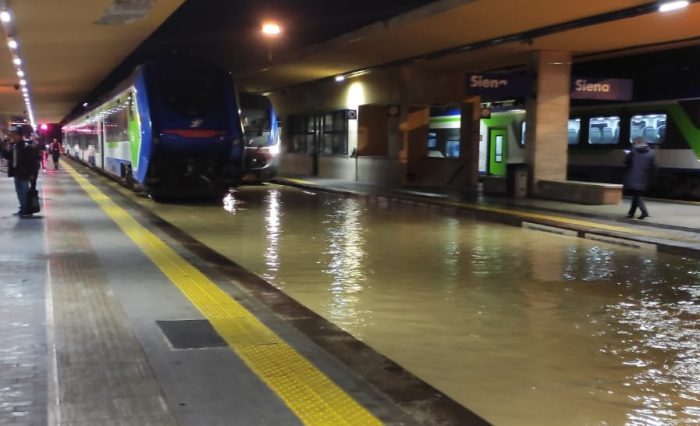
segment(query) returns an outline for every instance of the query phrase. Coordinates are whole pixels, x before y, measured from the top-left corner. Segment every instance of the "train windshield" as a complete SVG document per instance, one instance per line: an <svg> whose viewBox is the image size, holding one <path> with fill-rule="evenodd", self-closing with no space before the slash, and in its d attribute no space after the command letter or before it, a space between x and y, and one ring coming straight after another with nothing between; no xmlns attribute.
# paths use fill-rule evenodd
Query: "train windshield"
<svg viewBox="0 0 700 426"><path fill-rule="evenodd" d="M246 146L255 147L273 146L275 142L271 135L272 128L271 123L271 103L267 98L261 95L256 95L244 93L240 94L241 112L241 116L245 134Z"/></svg>
<svg viewBox="0 0 700 426"><path fill-rule="evenodd" d="M188 116L202 116L212 111L220 109L223 102L223 94L221 88L221 82L219 77L205 72L176 72L170 71L161 73L159 79L159 86L162 98L171 108L181 114Z"/></svg>

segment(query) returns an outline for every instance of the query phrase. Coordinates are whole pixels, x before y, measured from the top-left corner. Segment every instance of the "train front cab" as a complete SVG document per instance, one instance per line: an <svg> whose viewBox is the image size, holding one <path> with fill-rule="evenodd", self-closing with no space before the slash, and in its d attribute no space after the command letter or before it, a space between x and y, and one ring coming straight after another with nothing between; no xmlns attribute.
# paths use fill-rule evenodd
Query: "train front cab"
<svg viewBox="0 0 700 426"><path fill-rule="evenodd" d="M248 93L241 93L239 97L241 109L241 119L244 131L245 149L245 170L244 181L261 181L275 178L279 166L281 149L281 124L278 120L274 109L269 99L263 95Z"/></svg>

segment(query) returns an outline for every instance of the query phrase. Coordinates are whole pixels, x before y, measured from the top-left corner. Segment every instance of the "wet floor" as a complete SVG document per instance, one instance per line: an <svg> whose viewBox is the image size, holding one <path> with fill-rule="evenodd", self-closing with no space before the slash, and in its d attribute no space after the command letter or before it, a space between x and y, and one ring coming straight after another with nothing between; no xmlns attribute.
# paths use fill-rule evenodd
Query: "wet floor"
<svg viewBox="0 0 700 426"><path fill-rule="evenodd" d="M700 424L700 264L695 260L455 217L448 212L403 204L369 204L359 199L269 185L243 187L226 200L225 208L199 205L181 206L141 201L163 218L252 271L496 425Z"/></svg>

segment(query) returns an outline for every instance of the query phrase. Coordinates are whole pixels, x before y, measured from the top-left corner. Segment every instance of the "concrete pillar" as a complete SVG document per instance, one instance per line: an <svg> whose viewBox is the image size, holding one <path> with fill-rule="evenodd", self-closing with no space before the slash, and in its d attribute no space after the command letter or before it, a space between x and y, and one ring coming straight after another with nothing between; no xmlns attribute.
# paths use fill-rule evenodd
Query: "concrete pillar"
<svg viewBox="0 0 700 426"><path fill-rule="evenodd" d="M461 107L461 126L460 131L461 147L460 156L464 162L464 168L461 181L461 190L470 191L476 190L478 183L479 143L480 104L480 97L471 97L464 100Z"/></svg>
<svg viewBox="0 0 700 426"><path fill-rule="evenodd" d="M527 133L526 140L527 160L529 167L530 194L538 195L537 180L565 180L567 168L567 124L569 116L569 103L571 68L571 52L543 51L534 53L534 67L536 74L535 92L534 97L528 100L527 111Z"/></svg>

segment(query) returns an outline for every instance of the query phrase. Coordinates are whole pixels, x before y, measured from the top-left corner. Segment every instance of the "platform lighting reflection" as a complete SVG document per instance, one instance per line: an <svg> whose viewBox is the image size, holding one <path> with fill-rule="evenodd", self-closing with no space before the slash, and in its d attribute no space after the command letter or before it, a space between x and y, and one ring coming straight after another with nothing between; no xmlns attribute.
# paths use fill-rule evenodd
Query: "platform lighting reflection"
<svg viewBox="0 0 700 426"><path fill-rule="evenodd" d="M689 5L689 1L682 0L684 1L675 1L665 2L661 4L660 3L659 10L661 12L667 12L684 8L688 6Z"/></svg>
<svg viewBox="0 0 700 426"><path fill-rule="evenodd" d="M361 304L358 294L365 290L364 283L367 279L363 266L366 255L365 247L366 241L364 233L366 229L361 222L362 214L362 208L356 200L350 199L340 200L341 204L332 209L324 222L327 227L328 235L326 239L328 247L323 254L329 257L327 265L323 272L331 276L333 280L330 286L331 302L328 311L332 321L342 327L351 324L355 327L362 326L358 323L365 315L358 314L358 309Z"/></svg>
<svg viewBox="0 0 700 426"><path fill-rule="evenodd" d="M236 191L230 190L223 199L223 206L224 210L230 213L234 214L238 212L242 202L235 198Z"/></svg>
<svg viewBox="0 0 700 426"><path fill-rule="evenodd" d="M267 208L265 218L265 233L267 244L264 255L266 266L266 272L263 276L266 280L275 283L280 266L279 246L282 229L281 224L282 209L281 206L281 191L275 189L270 191L266 198L267 204Z"/></svg>

